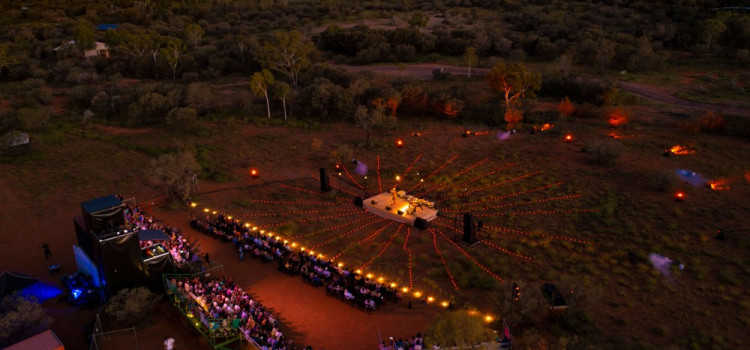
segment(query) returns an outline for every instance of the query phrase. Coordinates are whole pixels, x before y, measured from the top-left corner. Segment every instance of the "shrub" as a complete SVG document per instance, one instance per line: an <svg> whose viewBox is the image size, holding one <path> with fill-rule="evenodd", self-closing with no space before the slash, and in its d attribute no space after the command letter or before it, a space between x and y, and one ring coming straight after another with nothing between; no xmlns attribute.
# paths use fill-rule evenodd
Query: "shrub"
<svg viewBox="0 0 750 350"><path fill-rule="evenodd" d="M726 128L727 124L722 115L716 112L711 111L707 112L698 117L697 121L700 126L701 130L712 132L720 131Z"/></svg>
<svg viewBox="0 0 750 350"><path fill-rule="evenodd" d="M115 296L110 299L105 308L105 314L113 319L117 323L121 325L134 325L142 321L151 313L153 308L157 301L157 296L148 289L144 287L136 287L136 288L120 290Z"/></svg>
<svg viewBox="0 0 750 350"><path fill-rule="evenodd" d="M0 306L0 347L4 347L24 339L48 328L52 321L51 317L47 316L42 306L33 298L27 299L17 294L4 297Z"/></svg>
<svg viewBox="0 0 750 350"><path fill-rule="evenodd" d="M590 160L596 165L603 165L614 164L624 151L622 146L618 143L611 140L604 140L600 141L597 141L587 145L586 144L585 151L588 155Z"/></svg>
<svg viewBox="0 0 750 350"><path fill-rule="evenodd" d="M570 117L573 113L575 109L574 105L573 104L568 97L564 97L566 98L560 102L557 107L558 111L562 116L566 117Z"/></svg>
<svg viewBox="0 0 750 350"><path fill-rule="evenodd" d="M504 120L508 123L507 128L509 130L514 128L516 124L520 122L523 118L522 113L519 109L510 108L505 111Z"/></svg>

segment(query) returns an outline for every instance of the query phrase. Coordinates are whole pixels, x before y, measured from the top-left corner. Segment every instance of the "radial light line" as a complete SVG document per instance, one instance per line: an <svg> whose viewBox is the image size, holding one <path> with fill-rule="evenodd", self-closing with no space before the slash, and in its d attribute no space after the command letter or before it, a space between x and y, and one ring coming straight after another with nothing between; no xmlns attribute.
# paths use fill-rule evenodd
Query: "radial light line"
<svg viewBox="0 0 750 350"><path fill-rule="evenodd" d="M248 200L255 203L276 204L290 204L313 205L340 205L340 203L333 202L317 201L277 201L267 200L253 199Z"/></svg>
<svg viewBox="0 0 750 350"><path fill-rule="evenodd" d="M486 267L480 263L473 257L469 254L462 248L452 241L447 237L445 235L442 231L436 230L445 240L449 242L465 256L490 275L499 281L504 283L504 280L496 274Z"/></svg>
<svg viewBox="0 0 750 350"><path fill-rule="evenodd" d="M262 217L273 216L290 215L294 215L309 214L325 212L329 211L332 208L327 208L325 209L320 209L304 211L290 211L284 212L262 213L257 213L253 214L249 213L241 215L244 217ZM338 209L337 211L344 210L342 209Z"/></svg>
<svg viewBox="0 0 750 350"><path fill-rule="evenodd" d="M353 233L373 224L385 221L388 219L381 218L381 219L373 221L368 223L352 229L342 234L337 235L326 240L310 246L311 249L315 249L315 248L329 244L330 242L339 237L343 237L351 235Z"/></svg>
<svg viewBox="0 0 750 350"><path fill-rule="evenodd" d="M480 191L487 190L492 188L501 186L508 183L518 181L531 176L538 175L544 171L537 171L529 173L510 179L494 184L472 190L473 191L465 191L467 192L457 194L456 197L463 197L474 193Z"/></svg>
<svg viewBox="0 0 750 350"><path fill-rule="evenodd" d="M521 254L515 253L512 252L506 249L499 246L495 245L490 242L479 239L479 241L486 244L507 254L517 258L523 259L529 261L533 261L533 259L527 256ZM436 223L436 225L440 226L447 229L455 231L461 233L460 231L452 227Z"/></svg>
<svg viewBox="0 0 750 350"><path fill-rule="evenodd" d="M343 255L347 250L356 245L360 245L365 242L374 238L378 235L393 223L393 221L387 223L383 226L376 230L370 235L363 239L357 242L355 242L347 246L334 256L333 256L331 260L334 261Z"/></svg>
<svg viewBox="0 0 750 350"><path fill-rule="evenodd" d="M401 224L396 231L391 237L384 247L380 250L378 254L374 256L366 263L360 267L360 271L365 269L385 252L390 245L401 230L405 225L406 224Z"/></svg>
<svg viewBox="0 0 750 350"><path fill-rule="evenodd" d="M437 245L437 237L433 228L428 229L431 233L433 237L433 244L434 248L441 260L449 276L451 282L455 290L459 290L459 288L455 281L455 280L446 262Z"/></svg>
<svg viewBox="0 0 750 350"><path fill-rule="evenodd" d="M403 174L404 178L409 172L418 160L422 157L423 153L420 153L412 162L407 168L404 172Z"/></svg>
<svg viewBox="0 0 750 350"><path fill-rule="evenodd" d="M458 178L459 177L466 172L481 164L485 162L488 158L486 158L482 160L469 166L458 173L454 176L454 178ZM421 197L446 184L445 182L442 182L438 184L419 194L417 197Z"/></svg>
<svg viewBox="0 0 750 350"><path fill-rule="evenodd" d="M458 157L458 153L446 161L439 167L434 171L422 180L426 180L430 178L435 174L446 166L456 158ZM407 192L411 192L413 189L417 187L423 183L423 181L418 181L415 185L410 188L409 188Z"/></svg>
<svg viewBox="0 0 750 350"><path fill-rule="evenodd" d="M529 236L533 236L537 235L543 237L558 240L563 240L585 245L591 244L598 245L597 243L590 241L579 239L561 235L552 235L539 232L533 232L520 230L497 226L487 225L483 225L484 228L498 231L511 233Z"/></svg>
<svg viewBox="0 0 750 350"><path fill-rule="evenodd" d="M412 252L407 246L408 241L410 236L410 229L411 228L407 227L407 233L402 247L404 251L408 252L408 265L409 289L413 289L413 273Z"/></svg>
<svg viewBox="0 0 750 350"><path fill-rule="evenodd" d="M529 201L509 203L505 203L491 206L484 207L483 210L492 209L497 209L501 208L517 206L534 204L547 202L551 201L571 199L580 197L583 194L575 194L573 195L568 195L552 197ZM478 216L493 216L493 213L483 213Z"/></svg>
<svg viewBox="0 0 750 350"><path fill-rule="evenodd" d="M343 168L346 174L351 181L358 187L363 190L365 190L365 188L360 185L350 174L347 169L344 165L340 166Z"/></svg>
<svg viewBox="0 0 750 350"><path fill-rule="evenodd" d="M510 212L504 213L498 212L494 213L478 214L474 216L481 217L506 216L515 215L549 215L566 214L587 213L596 212L596 209L580 209L576 210L537 210L517 212Z"/></svg>
<svg viewBox="0 0 750 350"><path fill-rule="evenodd" d="M378 180L379 192L380 193L384 192L382 190L381 178L380 173L380 159L378 154L376 158L377 164L376 171Z"/></svg>
<svg viewBox="0 0 750 350"><path fill-rule="evenodd" d="M347 216L358 214L360 211L355 208L351 210L355 212L348 212L341 214L335 215L323 216L307 219L295 220L295 222L308 222L324 220L331 218ZM286 224L293 222L294 221L287 221L265 225L259 226L263 228L274 227L280 226Z"/></svg>
<svg viewBox="0 0 750 350"><path fill-rule="evenodd" d="M538 191L547 189L552 187L561 185L564 182L558 182L556 183L550 184L531 189L512 193L481 200L465 204L461 206L461 209L455 211L463 211L464 208L484 203L488 202L507 198L520 195L526 194ZM446 211L454 211L454 210L443 209Z"/></svg>
<svg viewBox="0 0 750 350"><path fill-rule="evenodd" d="M449 188L447 191L449 191L462 186L467 186L477 181L482 178L489 176L501 170L508 168L512 166L512 164L508 164L510 165L503 166L486 173L482 175L480 175L474 178L459 184L457 184Z"/></svg>
<svg viewBox="0 0 750 350"><path fill-rule="evenodd" d="M291 239L296 239L308 235L326 232L327 231L332 231L366 220L370 218L376 218L378 217L366 211L361 213L363 217L353 221L349 221L335 226L329 227L324 228L320 230L308 232L296 235L291 237Z"/></svg>
<svg viewBox="0 0 750 350"><path fill-rule="evenodd" d="M308 193L320 196L326 196L326 194L320 192L314 191L307 189L288 185L284 184L280 184L280 186L286 188L296 190L302 192ZM337 196L336 199L339 200L347 201L348 199L346 198ZM314 179L319 180L321 179L317 176L313 176Z"/></svg>

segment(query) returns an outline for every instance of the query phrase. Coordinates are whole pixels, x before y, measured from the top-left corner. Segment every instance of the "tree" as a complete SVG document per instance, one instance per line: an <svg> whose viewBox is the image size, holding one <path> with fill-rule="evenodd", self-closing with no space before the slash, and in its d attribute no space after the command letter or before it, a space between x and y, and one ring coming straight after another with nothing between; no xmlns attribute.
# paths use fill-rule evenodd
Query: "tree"
<svg viewBox="0 0 750 350"><path fill-rule="evenodd" d="M174 130L180 130L182 131L190 129L195 123L197 119L197 112L194 108L188 107L181 108L173 108L167 115L165 119L167 126Z"/></svg>
<svg viewBox="0 0 750 350"><path fill-rule="evenodd" d="M282 101L284 115L284 119L286 122L287 118L286 100L290 96L291 92L291 87L285 82L280 81L273 84L273 95L277 98Z"/></svg>
<svg viewBox="0 0 750 350"><path fill-rule="evenodd" d="M568 97L564 97L566 98L560 102L557 107L558 111L562 116L566 117L570 117L573 113L575 109L575 108L573 104Z"/></svg>
<svg viewBox="0 0 750 350"><path fill-rule="evenodd" d="M5 347L38 333L48 328L52 321L51 317L47 316L42 306L34 298L28 299L17 293L7 296L5 296L0 304L0 347Z"/></svg>
<svg viewBox="0 0 750 350"><path fill-rule="evenodd" d="M408 21L408 23L410 27L420 29L426 27L429 22L430 17L428 14L424 13L421 11L416 11Z"/></svg>
<svg viewBox="0 0 750 350"><path fill-rule="evenodd" d="M467 65L468 69L468 78L472 77L471 76L471 71L472 67L476 66L478 59L475 48L470 46L471 47L467 47L465 52L463 56L464 63Z"/></svg>
<svg viewBox="0 0 750 350"><path fill-rule="evenodd" d="M539 74L527 71L525 66L521 63L510 63L500 62L493 67L488 76L489 83L493 90L502 92L504 95L505 108L508 109L513 105L518 104L520 99L529 96L533 96L535 91L539 90L541 86L541 77Z"/></svg>
<svg viewBox="0 0 750 350"><path fill-rule="evenodd" d="M507 129L509 130L513 129L516 124L520 122L523 118L522 112L518 109L514 108L507 108L504 115L504 119L507 123Z"/></svg>
<svg viewBox="0 0 750 350"><path fill-rule="evenodd" d="M151 162L152 173L151 180L153 184L166 189L171 200L177 203L184 202L190 195L193 190L194 180L201 168L200 164L196 160L192 152L184 150L177 153L163 154Z"/></svg>
<svg viewBox="0 0 750 350"><path fill-rule="evenodd" d="M257 42L253 39L241 34L239 34L234 37L234 41L238 48L242 62L245 63L245 51L249 51L252 48L257 48Z"/></svg>
<svg viewBox="0 0 750 350"><path fill-rule="evenodd" d="M710 51L712 44L727 31L728 27L726 25L721 19L717 18L711 18L705 20L701 23L702 29L701 35L706 42L707 50Z"/></svg>
<svg viewBox="0 0 750 350"><path fill-rule="evenodd" d="M190 43L192 48L196 48L204 34L205 34L205 30L201 26L197 24L188 24L185 28L185 36L186 40Z"/></svg>
<svg viewBox="0 0 750 350"><path fill-rule="evenodd" d="M464 311L457 311L455 312L448 312L439 317L431 327L428 333L431 335L430 341L444 348L450 348L455 346L461 349L471 348L480 343L492 340L492 333L486 325L481 315L471 313Z"/></svg>
<svg viewBox="0 0 750 350"><path fill-rule="evenodd" d="M297 87L299 73L311 65L310 56L313 52L315 48L311 41L306 40L299 31L294 30L289 32L277 32L272 39L265 42L261 51L260 61L262 65L287 76L293 87Z"/></svg>
<svg viewBox="0 0 750 350"><path fill-rule="evenodd" d="M156 295L148 289L144 287L137 287L135 288L127 288L121 290L107 302L104 310L106 315L112 318L117 324L123 326L133 326L147 317L152 312L153 308L157 301Z"/></svg>
<svg viewBox="0 0 750 350"><path fill-rule="evenodd" d="M261 72L254 73L251 79L250 86L253 93L260 97L265 97L266 100L268 117L269 119L271 118L270 111L270 103L268 94L269 88L273 84L275 79L271 72L264 68Z"/></svg>
<svg viewBox="0 0 750 350"><path fill-rule="evenodd" d="M357 126L365 130L366 134L366 140L365 144L369 147L369 144L371 133L372 128L382 123L384 116L384 111L382 107L376 108L371 111L370 112L366 106L360 105L357 109L354 115L355 122Z"/></svg>
<svg viewBox="0 0 750 350"><path fill-rule="evenodd" d="M85 19L79 19L76 23L74 29L74 35L75 45L78 50L83 53L87 50L91 49L95 47L95 35L94 28L92 23Z"/></svg>
<svg viewBox="0 0 750 350"><path fill-rule="evenodd" d="M176 78L176 70L183 52L186 50L186 45L179 39L170 37L165 40L166 46L160 49L161 55L165 58L171 69L173 74L173 80L177 79Z"/></svg>

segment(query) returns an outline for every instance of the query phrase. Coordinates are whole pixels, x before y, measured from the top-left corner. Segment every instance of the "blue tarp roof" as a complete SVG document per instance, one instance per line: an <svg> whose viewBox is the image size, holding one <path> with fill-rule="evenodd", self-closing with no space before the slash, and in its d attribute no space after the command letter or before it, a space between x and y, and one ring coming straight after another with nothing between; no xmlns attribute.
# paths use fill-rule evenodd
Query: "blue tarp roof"
<svg viewBox="0 0 750 350"><path fill-rule="evenodd" d="M166 236L166 234L159 230L143 230L138 232L139 239L140 241L159 240L166 240L170 239Z"/></svg>
<svg viewBox="0 0 750 350"><path fill-rule="evenodd" d="M96 30L105 31L109 29L117 29L119 25L117 24L110 24L102 23L104 24L99 24L96 26Z"/></svg>
<svg viewBox="0 0 750 350"><path fill-rule="evenodd" d="M81 203L81 206L85 214L86 213L94 213L105 210L122 205L122 201L114 195L109 195L107 196L101 197L94 199Z"/></svg>

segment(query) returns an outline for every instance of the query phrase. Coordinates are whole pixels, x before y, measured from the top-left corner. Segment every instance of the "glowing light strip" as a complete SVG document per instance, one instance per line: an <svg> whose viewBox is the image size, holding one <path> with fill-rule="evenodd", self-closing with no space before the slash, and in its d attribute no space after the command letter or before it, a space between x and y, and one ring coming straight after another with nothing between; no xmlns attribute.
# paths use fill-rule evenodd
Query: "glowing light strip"
<svg viewBox="0 0 750 350"><path fill-rule="evenodd" d="M573 199L582 196L582 194L577 194L573 195L569 195L553 197L544 198L542 199L523 202L505 203L492 206L485 207L484 209L500 208L517 206L534 204L541 203L558 200ZM475 216L479 217L483 217L499 215L505 215L501 213L483 213Z"/></svg>
<svg viewBox="0 0 750 350"><path fill-rule="evenodd" d="M280 186L286 188L296 190L302 192L308 193L320 196L326 196L326 194L320 192L314 191L307 189L288 185L284 184L280 184ZM338 199L346 201L349 199L341 197L336 197L336 199ZM315 176L313 176L313 178L319 181L319 177Z"/></svg>
<svg viewBox="0 0 750 350"><path fill-rule="evenodd" d="M412 162L407 168L404 172L403 175L403 176L407 175L412 168L415 164L422 156L424 154L420 153Z"/></svg>
<svg viewBox="0 0 750 350"><path fill-rule="evenodd" d="M534 192L544 190L552 187L561 185L564 182L558 182L556 183L547 185L523 191L516 192L504 195L493 197L487 199L481 200L475 202L464 204L459 211L463 211L464 208L484 203L488 202L507 198ZM446 208L444 211L454 211Z"/></svg>
<svg viewBox="0 0 750 350"><path fill-rule="evenodd" d="M504 280L496 274L486 267L480 263L463 249L458 245L447 237L445 235L442 231L436 230L445 240L449 242L465 256L486 272L497 280L503 282Z"/></svg>
<svg viewBox="0 0 750 350"><path fill-rule="evenodd" d="M320 230L304 233L292 236L291 239L296 239L308 235L322 233L328 231L332 232L337 229L341 228L369 219L378 217L377 216L368 212L363 212L363 217L359 219L334 226L325 228Z"/></svg>
<svg viewBox="0 0 750 350"><path fill-rule="evenodd" d="M330 182L331 187L335 188L353 195L354 195L356 198L357 194L337 186L333 185L333 181L331 181ZM337 196L336 198L337 200L341 200L345 203L348 199L343 197ZM308 190L305 190L322 196L326 195L324 193L320 193ZM314 179L319 180L319 176L313 176ZM330 176L329 175L329 180L330 180Z"/></svg>
<svg viewBox="0 0 750 350"><path fill-rule="evenodd" d="M381 178L379 168L380 170L380 159L378 154L377 156L377 164L376 171L378 180L379 192L380 193L384 192L382 190Z"/></svg>
<svg viewBox="0 0 750 350"><path fill-rule="evenodd" d="M434 248L441 260L450 278L450 280L455 290L459 290L459 288L455 281L455 280L446 262L437 245L437 237L435 233L433 228L428 229L431 233L433 237L433 244Z"/></svg>
<svg viewBox="0 0 750 350"><path fill-rule="evenodd" d="M402 249L408 253L408 263L409 285L409 289L413 289L413 272L412 265L413 267L412 260L412 252L407 246L408 241L410 236L410 229L411 228L407 227L407 233L403 245Z"/></svg>
<svg viewBox="0 0 750 350"><path fill-rule="evenodd" d="M357 227L354 228L342 234L334 236L327 240L316 244L309 247L312 249L314 249L321 246L329 244L330 242L339 237L344 237L350 235L354 232L362 229L375 223L381 222L386 220L388 219L381 218L378 220L376 220L361 226Z"/></svg>
<svg viewBox="0 0 750 350"><path fill-rule="evenodd" d="M349 249L354 246L359 245L360 245L365 242L374 238L378 235L393 223L392 221L383 226L376 230L371 234L365 238L357 242L355 242L349 245L343 249L332 258L334 261L341 256Z"/></svg>
<svg viewBox="0 0 750 350"><path fill-rule="evenodd" d="M260 203L281 204L291 204L314 205L340 205L340 203L331 202L317 201L283 201L263 200L251 199L250 202Z"/></svg>
<svg viewBox="0 0 750 350"><path fill-rule="evenodd" d="M293 211L283 212L267 213L245 214L241 215L244 217L266 217L271 216L292 215L309 214L316 213L325 212L330 210L330 208L326 209L322 209L305 211ZM343 209L338 209L341 210Z"/></svg>
<svg viewBox="0 0 750 350"><path fill-rule="evenodd" d="M340 190L340 191L345 192L354 196L357 197L358 195L353 192L350 191L339 186L337 186L332 183L329 185L334 188Z"/></svg>
<svg viewBox="0 0 750 350"><path fill-rule="evenodd" d="M543 237L558 240L563 240L581 244L584 245L592 244L594 245L598 245L597 243L580 239L559 235L552 235L536 232L525 231L514 229L496 226L488 225L484 225L483 228L492 229L498 231L519 234L529 236L533 236L537 235Z"/></svg>
<svg viewBox="0 0 750 350"><path fill-rule="evenodd" d="M552 210L544 211L540 210L532 211L517 212L497 213L490 213L490 215L481 214L476 216L497 216L520 215L548 215L563 214L586 213L596 212L596 209L581 209L577 210Z"/></svg>
<svg viewBox="0 0 750 350"><path fill-rule="evenodd" d="M346 168L346 167L342 165L341 167L343 168L346 174L351 181L358 187L363 190L365 190L365 188L360 185L350 174Z"/></svg>
<svg viewBox="0 0 750 350"><path fill-rule="evenodd" d="M365 269L385 252L390 245L401 230L405 225L406 224L401 224L397 230L391 237L389 241L387 243L380 251L377 255L372 257L369 261L360 267L361 271Z"/></svg>
<svg viewBox="0 0 750 350"><path fill-rule="evenodd" d="M494 170L484 174L476 177L463 183L455 185L449 188L448 191L453 190L458 187L468 186L469 185L481 179L482 178L489 176L499 171L510 167L514 165L510 164L503 167L500 167Z"/></svg>
<svg viewBox="0 0 750 350"><path fill-rule="evenodd" d="M538 171L529 173L510 179L494 184L479 188L469 191L455 195L457 197L463 197L479 191L481 191L501 186L508 183L518 181L528 177L537 175L543 173L543 171Z"/></svg>
<svg viewBox="0 0 750 350"><path fill-rule="evenodd" d="M296 222L307 222L324 220L326 219L354 215L360 213L359 209L355 208L350 210L354 212L348 212L340 214L325 216L318 217L307 219L296 220ZM293 221L286 221L282 222L260 226L258 226L264 228L280 226L291 222Z"/></svg>
<svg viewBox="0 0 750 350"><path fill-rule="evenodd" d="M530 262L534 260L533 259L527 256L521 254L515 253L512 252L506 249L493 244L490 242L479 239L481 242L491 246L507 254L515 257L518 258L526 260ZM462 233L462 232L452 227L436 223L436 225L440 226L447 229L460 233Z"/></svg>
<svg viewBox="0 0 750 350"><path fill-rule="evenodd" d="M483 163L488 159L486 158L466 168L455 175L454 178L458 178L459 177L464 173ZM445 184L446 183L442 182L417 195L417 197L423 197L424 195L429 193Z"/></svg>
<svg viewBox="0 0 750 350"><path fill-rule="evenodd" d="M458 153L446 161L438 168L422 180L427 180L446 166L456 158L458 157ZM424 182L420 181L413 186L406 191L410 193L413 189L417 187L423 183Z"/></svg>

